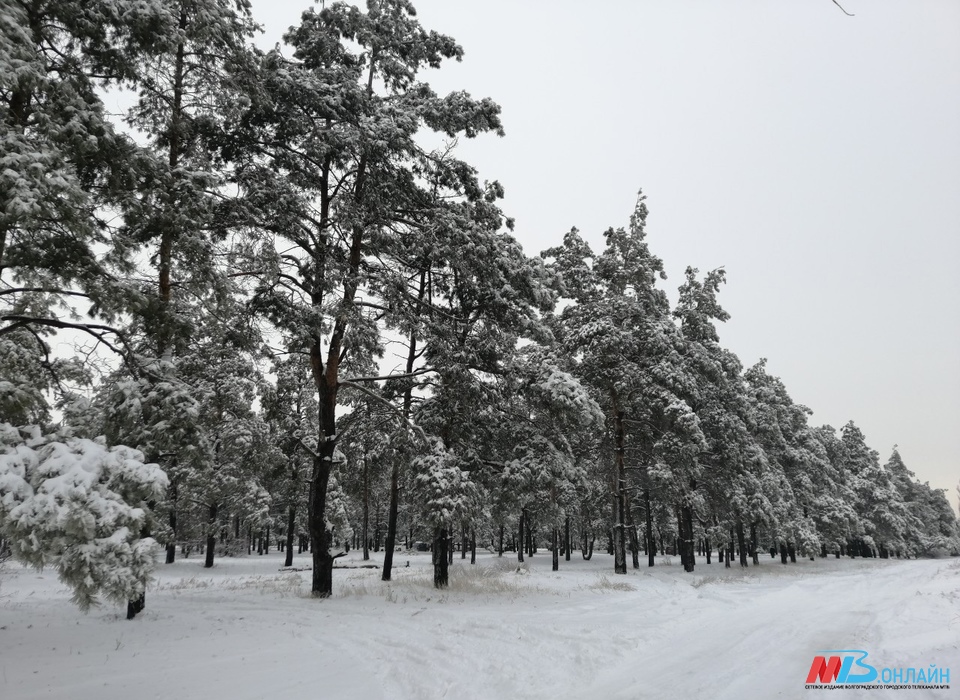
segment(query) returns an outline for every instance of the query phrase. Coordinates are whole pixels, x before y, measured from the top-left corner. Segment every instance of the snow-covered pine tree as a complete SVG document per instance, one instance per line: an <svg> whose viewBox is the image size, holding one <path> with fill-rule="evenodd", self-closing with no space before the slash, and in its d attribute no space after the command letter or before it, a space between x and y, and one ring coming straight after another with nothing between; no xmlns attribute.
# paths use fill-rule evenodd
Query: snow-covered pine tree
<svg viewBox="0 0 960 700"><path fill-rule="evenodd" d="M138 194L150 168L144 149L118 130L107 115L101 97L103 90L138 83L141 64L163 49L162 38L177 30L166 5L162 2L61 0L5 4L0 17L0 172L0 343L1 363L29 361L39 371L13 373L6 404L11 408L0 420L12 420L34 440L68 445L62 456L90 446L71 443L72 434L43 423L44 412L27 410L41 392L51 387L72 411L74 425L94 422L77 414L84 403L70 394L63 382L86 383L91 378L76 371L78 362L51 357L47 334L64 328L86 335L89 351L104 347L114 350L136 376L141 372L130 341L118 326L123 316L143 305L140 290L127 278L134 267L132 242L117 229L115 213ZM101 474L110 474L111 458L103 458ZM66 457L56 463L66 470ZM143 591L143 581L132 588ZM92 581L100 574L91 569ZM138 520L131 516L128 527Z"/></svg>
<svg viewBox="0 0 960 700"><path fill-rule="evenodd" d="M960 549L958 540L957 519L942 489L932 489L928 483L920 484L916 479L914 473L907 468L896 445L885 465L883 470L902 500L905 510L904 517L903 548L896 554L932 556L955 553Z"/></svg>
<svg viewBox="0 0 960 700"><path fill-rule="evenodd" d="M60 579L73 590L73 601L85 611L102 595L114 602L123 603L141 596L155 562L156 541L140 534L150 526L149 502L159 498L168 484L165 474L154 464L146 463L141 452L122 446L109 448L103 439L93 440L72 436L68 428L60 432L44 432L37 426L22 429L0 422L0 537L8 543L15 558L37 568L55 567Z"/></svg>
<svg viewBox="0 0 960 700"><path fill-rule="evenodd" d="M685 544L682 559L688 571L692 569L694 554L693 514L699 522L718 531L734 531L737 537L741 565L746 567L748 551L756 558L755 528L766 508L759 483L765 466L762 456L748 429L752 418L741 376L742 368L737 356L720 346L716 323L730 319L717 300L720 285L725 282L725 270L719 269L707 273L701 282L696 269L688 267L673 316L679 320L684 343L683 357L689 373L693 378L693 392L684 397L697 415L708 448L698 458L700 468L694 478L681 493L681 541ZM749 526L751 537L748 545L745 536L745 524Z"/></svg>
<svg viewBox="0 0 960 700"><path fill-rule="evenodd" d="M264 58L257 84L251 90L249 106L238 123L244 130L230 145L232 154L245 159L235 172L236 182L259 215L258 226L265 238L256 265L263 273L255 301L257 310L309 357L318 400L319 432L310 486L309 523L314 559L312 591L318 598L331 595L333 562L325 515L326 496L337 439L337 406L340 389L357 391L350 367L361 367L380 352L380 318L396 310L381 302L387 297L412 305L401 272L423 247L416 244L446 195L476 201L485 195L470 167L454 159L440 160L417 138L423 128L454 138L499 130L498 107L489 100L474 100L462 92L440 97L417 78L422 69L463 54L452 38L422 29L410 4L403 0L370 1L366 11L341 3L307 13L285 38L294 51L291 59L274 50ZM388 285L397 279L403 283L388 295Z"/></svg>
<svg viewBox="0 0 960 700"><path fill-rule="evenodd" d="M610 229L605 233L605 251L596 255L575 228L564 237L563 245L541 253L549 262L548 267L559 275L562 295L571 300L554 324L563 350L578 358L576 374L592 391L607 417L608 453L610 457L615 573L626 573L627 510L630 506L628 494L628 461L631 470L646 464L648 477L653 469L665 487L687 490L696 467L696 455L704 445L695 414L682 397L683 390L691 391L690 378L680 358L681 337L671 319L666 295L656 287L656 279L663 276L663 263L650 253L645 236L647 209L644 196L640 194L628 228Z"/></svg>

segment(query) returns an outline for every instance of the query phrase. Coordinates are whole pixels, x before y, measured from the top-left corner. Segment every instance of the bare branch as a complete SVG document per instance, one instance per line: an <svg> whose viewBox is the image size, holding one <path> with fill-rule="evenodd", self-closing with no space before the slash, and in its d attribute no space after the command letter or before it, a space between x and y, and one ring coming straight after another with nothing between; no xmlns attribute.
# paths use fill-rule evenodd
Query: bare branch
<svg viewBox="0 0 960 700"><path fill-rule="evenodd" d="M367 381L384 381L394 379L410 378L435 371L433 368L423 368L409 373L393 374L381 376L351 378L346 381L352 383Z"/></svg>
<svg viewBox="0 0 960 700"><path fill-rule="evenodd" d="M20 315L0 315L0 320L11 324L0 329L0 336L7 334L21 328L25 328L33 332L30 326L43 326L61 329L70 329L84 332L92 336L120 357L134 376L140 375L145 369L132 361L134 354L127 340L120 330L112 327L100 324L80 323L72 323L58 319L26 316ZM113 334L118 338L123 350L104 337L108 334Z"/></svg>
<svg viewBox="0 0 960 700"><path fill-rule="evenodd" d="M856 16L853 14L848 12L842 7L838 1L839 0L833 0L833 2L837 7L841 9L842 12L848 16Z"/></svg>
<svg viewBox="0 0 960 700"><path fill-rule="evenodd" d="M299 437L295 438L297 444L304 450L314 459L319 459L319 455L312 449L307 445L299 438Z"/></svg>
<svg viewBox="0 0 960 700"><path fill-rule="evenodd" d="M395 406L385 399L363 386L349 381L340 381L337 385L353 388L360 391L386 407L396 414L399 419L412 430L419 434L424 442L428 442L427 436L421 427L411 421Z"/></svg>
<svg viewBox="0 0 960 700"><path fill-rule="evenodd" d="M89 295L81 292L44 287L29 287L25 288L9 288L0 290L0 296L18 293L48 293L89 298Z"/></svg>

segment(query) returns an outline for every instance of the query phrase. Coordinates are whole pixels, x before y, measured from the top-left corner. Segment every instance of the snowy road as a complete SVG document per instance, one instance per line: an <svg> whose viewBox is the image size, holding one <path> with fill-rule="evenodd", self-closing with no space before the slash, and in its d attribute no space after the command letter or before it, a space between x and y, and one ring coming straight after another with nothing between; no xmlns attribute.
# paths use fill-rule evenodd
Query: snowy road
<svg viewBox="0 0 960 700"><path fill-rule="evenodd" d="M451 591L439 594L430 587L426 555L410 556L411 567L398 569L393 584L381 584L376 569L336 571L336 598L319 602L306 597L306 573L278 573L279 555L222 561L213 571L204 571L196 559L161 568L144 616L128 623L119 610L105 607L85 615L76 611L53 576L9 566L0 576L0 699L53 698L75 700L147 699L257 700L424 699L553 698L817 698L820 692L803 688L814 654L821 649L864 649L878 667L940 667L960 675L960 561L821 560L784 566L770 558L747 570L700 564L692 576L669 564L614 577L610 558L598 553L590 563L577 558L551 573L548 554L535 556L526 573L516 573L514 562L486 555L473 567L456 563ZM843 699L908 693L909 698L955 698L958 679L950 690L844 691Z"/></svg>

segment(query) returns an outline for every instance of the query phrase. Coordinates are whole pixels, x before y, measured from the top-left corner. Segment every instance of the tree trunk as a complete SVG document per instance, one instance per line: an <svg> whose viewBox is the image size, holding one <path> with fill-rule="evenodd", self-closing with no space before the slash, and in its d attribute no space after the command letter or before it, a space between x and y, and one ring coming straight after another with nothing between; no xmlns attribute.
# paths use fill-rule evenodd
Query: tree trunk
<svg viewBox="0 0 960 700"><path fill-rule="evenodd" d="M405 451L401 450L400 454L394 458L391 471L391 477L390 498L386 547L382 577L383 582L391 580L393 553L396 547L400 490L399 486L401 461L405 456ZM405 371L407 375L412 373L418 356L417 345L417 332L414 327L408 337L408 354L406 360ZM404 390L402 414L405 421L409 420L412 404L414 386L410 382ZM422 313L422 302L425 296L427 288L427 280L426 269L421 269L420 274L418 293L418 303L416 309L417 314ZM412 541L412 532L406 546L410 548Z"/></svg>
<svg viewBox="0 0 960 700"><path fill-rule="evenodd" d="M476 561L476 537L475 530L471 529L470 540L471 559L470 563L475 565Z"/></svg>
<svg viewBox="0 0 960 700"><path fill-rule="evenodd" d="M461 544L461 559L464 560L466 559L466 554L468 549L467 538L467 528L465 524L461 524L460 542Z"/></svg>
<svg viewBox="0 0 960 700"><path fill-rule="evenodd" d="M692 510L688 504L684 504L681 508L682 527L681 538L681 545L685 553L685 559L684 568L686 572L693 572L695 568L694 539L692 517Z"/></svg>
<svg viewBox="0 0 960 700"><path fill-rule="evenodd" d="M498 553L498 557L502 557L504 550L504 526L502 523L499 528Z"/></svg>
<svg viewBox="0 0 960 700"><path fill-rule="evenodd" d="M449 546L447 529L443 527L436 527L435 531L433 545L433 552L434 584L437 589L448 587L449 582L449 566L448 552Z"/></svg>
<svg viewBox="0 0 960 700"><path fill-rule="evenodd" d="M218 508L217 504L210 504L208 512L208 527L206 537L206 547L204 568L212 568L214 563L215 546L216 546L215 530L216 520L218 512Z"/></svg>
<svg viewBox="0 0 960 700"><path fill-rule="evenodd" d="M291 567L293 563L293 546L296 524L296 504L292 501L288 507L287 529L286 536L286 551L284 565L286 567Z"/></svg>
<svg viewBox="0 0 960 700"><path fill-rule="evenodd" d="M632 569L640 569L639 558L639 542L637 530L633 517L632 511L632 507L628 507L626 511L628 531L629 535L629 542L632 559Z"/></svg>
<svg viewBox="0 0 960 700"><path fill-rule="evenodd" d="M559 571L559 529L555 524L552 530L552 571Z"/></svg>
<svg viewBox="0 0 960 700"><path fill-rule="evenodd" d="M131 620L145 608L145 593L134 600L128 601L126 619Z"/></svg>
<svg viewBox="0 0 960 700"><path fill-rule="evenodd" d="M786 544L784 543L780 543L779 550L780 551L781 563L785 565L787 564L787 556L788 556Z"/></svg>
<svg viewBox="0 0 960 700"><path fill-rule="evenodd" d="M312 556L312 572L311 593L313 597L325 598L332 595L332 578L333 558L330 552L329 534L326 528L325 505L326 495L331 471L334 443L325 441L321 445L321 453L314 458L309 500L308 523Z"/></svg>
<svg viewBox="0 0 960 700"><path fill-rule="evenodd" d="M737 518L736 525L736 529L739 551L739 558L741 567L748 567L747 556L747 552L744 529L741 518Z"/></svg>
<svg viewBox="0 0 960 700"><path fill-rule="evenodd" d="M614 463L615 468L614 479L614 542L615 574L627 574L626 558L625 525L625 499L626 481L624 445L625 440L624 419L624 414L620 406L619 397L615 388L611 387L610 391L612 400L615 438Z"/></svg>
<svg viewBox="0 0 960 700"><path fill-rule="evenodd" d="M175 562L178 530L177 505L177 496L178 494L176 484L172 479L168 491L171 502L171 508L169 513L170 539L165 548L165 564L171 564Z"/></svg>
<svg viewBox="0 0 960 700"><path fill-rule="evenodd" d="M367 454L363 455L363 469L362 473L363 489L362 531L363 547L363 561L367 561L370 559L369 532L369 519L370 500L369 477L369 468Z"/></svg>
<svg viewBox="0 0 960 700"><path fill-rule="evenodd" d="M570 562L571 555L570 548L571 550L570 522L570 517L566 515L565 522L565 532L564 536L565 546L565 560Z"/></svg>
<svg viewBox="0 0 960 700"><path fill-rule="evenodd" d="M390 581L397 538L399 506L399 493L400 463L399 459L394 458L391 472L390 497L383 569L382 576L382 581Z"/></svg>
<svg viewBox="0 0 960 700"><path fill-rule="evenodd" d="M525 508L521 510L518 528L518 544L517 549L518 559L519 563L524 561L524 544L523 546L524 539L525 517L526 511Z"/></svg>
<svg viewBox="0 0 960 700"><path fill-rule="evenodd" d="M645 534L646 538L646 544L648 560L648 567L652 567L655 565L656 545L653 536L652 515L649 490L647 487L644 491L646 530Z"/></svg>
<svg viewBox="0 0 960 700"><path fill-rule="evenodd" d="M792 543L788 543L788 548L787 546L789 558L791 563L796 563L796 551L795 547Z"/></svg>
<svg viewBox="0 0 960 700"><path fill-rule="evenodd" d="M753 565L759 565L758 546L756 528L756 522L752 522L750 526L750 548Z"/></svg>
<svg viewBox="0 0 960 700"><path fill-rule="evenodd" d="M595 541L595 537L591 537L588 541L585 535L584 540L584 547L582 550L582 558L587 561L588 561L592 558Z"/></svg>

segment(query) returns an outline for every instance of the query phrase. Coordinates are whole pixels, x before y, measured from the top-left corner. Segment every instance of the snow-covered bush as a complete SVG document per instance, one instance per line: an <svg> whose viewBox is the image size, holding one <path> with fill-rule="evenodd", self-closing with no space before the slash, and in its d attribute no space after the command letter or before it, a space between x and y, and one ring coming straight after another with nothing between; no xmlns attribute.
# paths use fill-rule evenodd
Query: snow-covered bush
<svg viewBox="0 0 960 700"><path fill-rule="evenodd" d="M103 440L90 440L54 433L44 435L38 427L18 428L0 422L0 538L7 541L14 558L38 568L55 566L62 581L73 589L73 601L84 610L97 603L98 594L120 604L140 596L155 562L156 545L153 539L140 537L147 520L147 503L162 496L168 479L157 465L146 463L141 452L124 446L108 447Z"/></svg>

